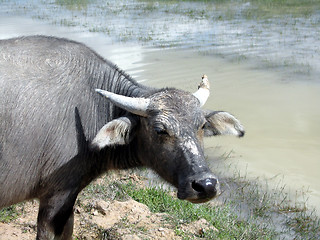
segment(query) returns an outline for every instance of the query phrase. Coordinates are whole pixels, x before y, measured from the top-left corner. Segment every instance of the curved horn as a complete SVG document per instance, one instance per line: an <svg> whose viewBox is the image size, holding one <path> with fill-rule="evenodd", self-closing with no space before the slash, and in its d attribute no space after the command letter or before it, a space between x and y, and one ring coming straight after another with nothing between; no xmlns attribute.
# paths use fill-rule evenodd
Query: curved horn
<svg viewBox="0 0 320 240"><path fill-rule="evenodd" d="M205 75L202 76L202 81L201 81L197 91L194 93L193 94L199 101L200 103L200 107L202 107L206 102L210 94L210 85L208 79L209 78Z"/></svg>
<svg viewBox="0 0 320 240"><path fill-rule="evenodd" d="M117 106L129 112L145 117L147 116L147 108L150 102L150 99L142 98L126 97L128 96L119 95L114 93L99 89L95 89L96 93L97 92L108 99Z"/></svg>

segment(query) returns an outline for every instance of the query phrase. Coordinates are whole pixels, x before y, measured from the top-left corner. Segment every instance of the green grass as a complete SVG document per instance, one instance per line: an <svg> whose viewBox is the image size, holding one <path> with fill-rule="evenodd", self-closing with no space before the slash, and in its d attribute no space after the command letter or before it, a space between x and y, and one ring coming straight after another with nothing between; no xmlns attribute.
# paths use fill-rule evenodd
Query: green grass
<svg viewBox="0 0 320 240"><path fill-rule="evenodd" d="M243 15L247 18L269 18L289 15L293 17L307 17L314 13L320 9L320 1L316 0L254 0L250 2L252 3L252 8L249 8L243 11Z"/></svg>
<svg viewBox="0 0 320 240"><path fill-rule="evenodd" d="M268 226L260 225L243 220L236 216L231 209L232 205L218 206L213 206L209 203L196 205L186 201L179 200L171 196L168 191L160 188L151 187L149 188L137 188L131 184L127 184L122 187L133 199L148 206L153 213L166 213L171 217L167 219L177 226L176 234L184 235L179 228L179 225L189 223L201 219L205 219L209 224L219 230L217 231L211 230L202 233L200 237L211 239L273 239L276 234L273 230L268 228Z"/></svg>
<svg viewBox="0 0 320 240"><path fill-rule="evenodd" d="M95 1L93 0L55 0L55 3L58 5L63 6L70 10L79 10L87 8L88 4L92 3Z"/></svg>
<svg viewBox="0 0 320 240"><path fill-rule="evenodd" d="M110 184L95 184L93 183L87 186L83 191L83 196L88 199L88 198L92 198L92 196L96 197L97 198L110 200L111 199L116 199L120 201L124 201L129 199L127 192L124 190L121 181L114 181ZM104 180L107 181L108 177L106 176Z"/></svg>
<svg viewBox="0 0 320 240"><path fill-rule="evenodd" d="M2 209L0 209L0 222L5 223L11 222L12 221L16 219L19 215L20 214L16 211L16 207L17 206L13 205Z"/></svg>

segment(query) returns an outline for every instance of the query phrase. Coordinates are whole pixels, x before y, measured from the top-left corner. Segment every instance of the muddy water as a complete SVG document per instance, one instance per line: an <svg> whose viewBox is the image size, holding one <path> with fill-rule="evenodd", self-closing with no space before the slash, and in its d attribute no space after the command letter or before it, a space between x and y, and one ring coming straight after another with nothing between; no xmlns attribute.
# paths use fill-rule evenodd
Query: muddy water
<svg viewBox="0 0 320 240"><path fill-rule="evenodd" d="M43 34L65 37L80 41L90 46L105 57L115 62L134 76L137 80L156 87L170 86L177 87L190 91L195 91L202 73L208 74L212 87L212 94L204 108L218 110L226 110L237 116L245 126L247 131L246 136L242 139L227 137L211 138L206 140L206 153L210 162L216 161L218 157L229 152L232 158L225 161L235 161L240 169L248 171L248 177L265 176L269 178L278 175L283 178L286 185L290 187L292 192L302 187L310 189L307 195L312 205L317 206L320 202L320 177L318 173L320 169L320 128L319 124L320 112L318 105L320 101L320 87L317 81L302 82L297 79L283 79L284 75L264 70L254 70L248 66L237 63L231 63L219 58L200 55L193 51L176 51L150 50L134 44L116 44L102 34L86 32L76 27L59 27L50 25L24 17L18 17L0 16L0 39L22 35Z"/></svg>

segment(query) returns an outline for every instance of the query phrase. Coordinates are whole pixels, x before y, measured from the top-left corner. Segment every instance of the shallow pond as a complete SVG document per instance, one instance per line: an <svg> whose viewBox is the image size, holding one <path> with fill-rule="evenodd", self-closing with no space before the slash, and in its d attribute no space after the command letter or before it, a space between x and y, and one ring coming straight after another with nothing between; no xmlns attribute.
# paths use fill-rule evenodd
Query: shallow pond
<svg viewBox="0 0 320 240"><path fill-rule="evenodd" d="M270 178L278 175L293 193L302 187L308 190L306 195L311 205L320 206L320 128L319 124L320 114L320 87L319 78L320 60L319 13L306 18L287 19L283 18L270 21L248 19L241 22L229 19L213 22L214 18L200 12L206 7L202 2L198 4L195 13L188 12L190 5L176 6L176 12L169 10L164 6L132 1L108 1L103 4L99 1L74 7L61 7L57 2L29 1L0 1L0 39L24 35L42 34L65 37L80 41L95 49L98 53L116 63L140 81L156 87L171 86L194 92L202 74L208 74L212 87L211 97L204 108L229 111L238 117L246 128L247 132L243 139L225 137L206 139L206 153L210 162L224 155L229 155L231 159L226 160L227 164L234 162L250 177L265 176Z"/></svg>

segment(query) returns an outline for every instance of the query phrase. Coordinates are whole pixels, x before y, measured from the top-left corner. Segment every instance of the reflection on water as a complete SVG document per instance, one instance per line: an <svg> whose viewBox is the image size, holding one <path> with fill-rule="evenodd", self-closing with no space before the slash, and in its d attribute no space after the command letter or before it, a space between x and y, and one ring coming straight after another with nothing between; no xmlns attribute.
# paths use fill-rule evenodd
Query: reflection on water
<svg viewBox="0 0 320 240"><path fill-rule="evenodd" d="M310 203L319 207L320 199L319 173L320 167L320 128L319 124L320 109L317 105L320 101L320 88L317 75L320 68L319 51L319 28L314 28L317 16L297 21L292 29L292 23L288 29L283 22L274 22L265 27L264 23L249 20L236 24L227 20L213 23L206 17L192 18L172 13L138 16L134 17L134 13L141 13L141 8L134 10L134 4L127 7L127 11L121 12L126 1L119 1L121 5L113 6L114 1L106 1L104 6L97 8L99 1L76 10L63 9L55 4L47 4L37 1L0 1L0 39L5 38L35 34L53 35L70 38L85 43L107 58L116 63L131 74L139 81L145 81L149 85L158 87L169 86L177 87L194 92L202 74L208 74L212 87L211 97L204 108L229 111L238 117L246 128L247 132L243 139L225 137L206 139L206 153L211 161L221 154L232 151L236 153L236 157L240 168L246 168L250 176L266 176L283 175L286 184L292 188L310 187ZM263 58L268 67L254 70L248 66L208 56L213 52L217 53L225 57L232 55ZM180 51L167 51L146 49L129 41L140 38L148 39L156 45L179 45L183 47L196 47L202 54L186 50ZM291 71L297 73L288 80L285 67L272 72L277 64L291 65ZM50 22L55 21L56 25L49 25L41 21L33 20L23 15L38 17ZM301 73L314 72L306 75L313 81L298 81ZM60 23L69 27L59 27ZM16 12L9 12L14 8Z"/></svg>

